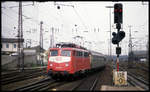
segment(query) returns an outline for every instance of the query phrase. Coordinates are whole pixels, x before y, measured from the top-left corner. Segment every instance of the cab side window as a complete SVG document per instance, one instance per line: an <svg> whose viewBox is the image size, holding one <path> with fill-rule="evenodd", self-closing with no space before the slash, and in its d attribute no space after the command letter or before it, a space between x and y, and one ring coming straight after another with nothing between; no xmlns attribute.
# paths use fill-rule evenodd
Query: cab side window
<svg viewBox="0 0 150 92"><path fill-rule="evenodd" d="M79 55L81 58L82 56L82 52L80 50Z"/></svg>
<svg viewBox="0 0 150 92"><path fill-rule="evenodd" d="M86 51L84 54L84 57L88 57L89 55L88 51L87 53Z"/></svg>
<svg viewBox="0 0 150 92"><path fill-rule="evenodd" d="M76 56L76 51L73 51L72 54L74 56Z"/></svg>
<svg viewBox="0 0 150 92"><path fill-rule="evenodd" d="M76 54L74 54L78 57L82 57L82 52L80 51L76 51Z"/></svg>

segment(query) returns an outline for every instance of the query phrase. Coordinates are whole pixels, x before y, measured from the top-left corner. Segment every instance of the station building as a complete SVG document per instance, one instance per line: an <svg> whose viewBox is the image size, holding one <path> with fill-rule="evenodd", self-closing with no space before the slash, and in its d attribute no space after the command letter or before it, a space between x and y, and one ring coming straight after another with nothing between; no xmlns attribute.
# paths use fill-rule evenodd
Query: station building
<svg viewBox="0 0 150 92"><path fill-rule="evenodd" d="M1 53L4 54L16 53L18 48L18 39L16 38L1 38ZM21 42L24 42L24 39L21 39Z"/></svg>

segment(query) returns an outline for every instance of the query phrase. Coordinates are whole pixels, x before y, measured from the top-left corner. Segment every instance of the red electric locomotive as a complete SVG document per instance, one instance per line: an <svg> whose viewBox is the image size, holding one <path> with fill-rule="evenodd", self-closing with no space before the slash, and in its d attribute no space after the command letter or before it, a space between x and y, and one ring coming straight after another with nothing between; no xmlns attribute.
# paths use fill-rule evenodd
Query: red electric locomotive
<svg viewBox="0 0 150 92"><path fill-rule="evenodd" d="M72 75L78 75L78 74L87 72L91 69L96 67L94 66L98 67L99 63L99 62L97 63L95 62L97 58L98 61L98 55L96 54L91 54L91 52L84 48L80 46L70 43L60 43L55 45L57 46L53 48L50 48L48 63L47 67L47 71L48 75L52 76L52 78L56 78L60 77L67 75L65 76ZM102 65L102 64L103 63L99 64Z"/></svg>

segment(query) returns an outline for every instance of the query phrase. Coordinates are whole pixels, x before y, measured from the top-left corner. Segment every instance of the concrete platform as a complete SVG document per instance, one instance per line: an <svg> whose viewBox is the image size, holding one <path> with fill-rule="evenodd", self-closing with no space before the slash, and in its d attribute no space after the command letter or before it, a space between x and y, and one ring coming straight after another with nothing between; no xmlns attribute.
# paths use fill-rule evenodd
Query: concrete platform
<svg viewBox="0 0 150 92"><path fill-rule="evenodd" d="M102 85L101 89L99 90L102 91L143 91L145 90L139 87L125 86L127 87L120 87L114 86Z"/></svg>

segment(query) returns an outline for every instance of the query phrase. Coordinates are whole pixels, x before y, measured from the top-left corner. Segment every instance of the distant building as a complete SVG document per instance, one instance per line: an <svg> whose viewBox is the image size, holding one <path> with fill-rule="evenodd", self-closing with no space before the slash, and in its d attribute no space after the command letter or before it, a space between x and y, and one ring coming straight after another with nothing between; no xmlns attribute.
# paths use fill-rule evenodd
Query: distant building
<svg viewBox="0 0 150 92"><path fill-rule="evenodd" d="M24 48L24 54L27 55L36 55L37 53L36 54L36 49L30 48Z"/></svg>
<svg viewBox="0 0 150 92"><path fill-rule="evenodd" d="M134 56L134 60L137 61L146 61L147 59L147 54L148 54L146 50L145 51L143 50L141 51L133 51Z"/></svg>
<svg viewBox="0 0 150 92"><path fill-rule="evenodd" d="M47 57L49 57L45 54L47 53L46 50L45 50L41 48L40 48L39 44L38 46L28 48L24 48L24 54L27 55L31 55L29 56L33 55L31 56L36 56L36 59L33 60L38 62L37 63L37 64L41 64L42 63L41 60L42 58L40 57L43 57L43 62L45 66L47 63ZM40 51L41 49L41 53Z"/></svg>
<svg viewBox="0 0 150 92"><path fill-rule="evenodd" d="M24 54L29 55L33 55L41 53L40 52L40 48L41 50L44 54L45 50L41 48L40 47L38 44L38 46L26 48L24 48Z"/></svg>
<svg viewBox="0 0 150 92"><path fill-rule="evenodd" d="M1 38L1 44L2 42L1 47L2 45L1 49L1 53L9 54L12 53L17 52L18 46L18 39L16 38ZM24 39L21 39L21 42L24 42Z"/></svg>

